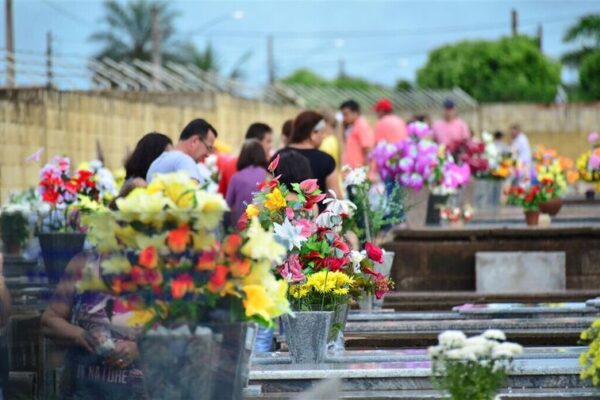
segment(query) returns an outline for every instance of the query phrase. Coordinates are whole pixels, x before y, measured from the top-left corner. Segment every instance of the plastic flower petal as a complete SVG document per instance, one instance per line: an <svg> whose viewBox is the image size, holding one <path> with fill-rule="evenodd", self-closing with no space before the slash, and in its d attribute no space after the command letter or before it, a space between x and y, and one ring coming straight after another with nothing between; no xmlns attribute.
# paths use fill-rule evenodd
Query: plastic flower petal
<svg viewBox="0 0 600 400"><path fill-rule="evenodd" d="M298 225L299 226L293 226L287 217L282 224L274 223L274 230L275 238L279 240L283 245L287 247L290 252L295 248L300 249L302 245L306 240L307 238L302 235L303 227Z"/></svg>
<svg viewBox="0 0 600 400"><path fill-rule="evenodd" d="M276 263L281 263L282 259L286 252L285 248L280 244L275 241L272 232L264 230L257 218L254 217L247 232L248 236L248 240L241 250L241 253L256 260L262 259L266 259Z"/></svg>
<svg viewBox="0 0 600 400"><path fill-rule="evenodd" d="M266 199L264 204L267 209L272 212L280 209L286 207L287 203L281 192L278 188L274 188L272 192L266 195Z"/></svg>

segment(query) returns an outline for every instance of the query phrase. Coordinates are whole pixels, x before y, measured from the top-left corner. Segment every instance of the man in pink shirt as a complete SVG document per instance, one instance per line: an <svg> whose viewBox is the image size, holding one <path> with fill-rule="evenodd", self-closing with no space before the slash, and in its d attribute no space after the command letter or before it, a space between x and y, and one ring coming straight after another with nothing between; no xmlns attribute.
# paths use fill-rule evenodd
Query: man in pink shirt
<svg viewBox="0 0 600 400"><path fill-rule="evenodd" d="M433 126L433 132L435 141L446 146L452 151L458 147L460 143L471 138L471 134L467 125L462 119L458 117L454 102L450 99L446 99L443 104L444 110L443 119L435 122Z"/></svg>
<svg viewBox="0 0 600 400"><path fill-rule="evenodd" d="M362 166L367 166L369 163L369 153L374 145L374 140L373 133L366 120L361 114L360 106L355 100L348 100L341 104L340 109L342 113L344 122L347 127L345 134L345 145L343 157L343 163L354 168Z"/></svg>
<svg viewBox="0 0 600 400"><path fill-rule="evenodd" d="M378 101L373 107L373 111L377 113L379 119L375 126L374 133L375 131L375 143L379 143L384 140L388 143L396 143L405 139L407 135L406 123L399 117L393 114L393 104L389 99L383 98Z"/></svg>

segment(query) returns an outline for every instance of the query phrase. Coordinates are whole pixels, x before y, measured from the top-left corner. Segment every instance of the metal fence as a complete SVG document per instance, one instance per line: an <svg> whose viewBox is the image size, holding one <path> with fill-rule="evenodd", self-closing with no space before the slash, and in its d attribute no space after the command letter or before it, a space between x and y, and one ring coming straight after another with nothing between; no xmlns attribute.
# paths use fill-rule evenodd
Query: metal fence
<svg viewBox="0 0 600 400"><path fill-rule="evenodd" d="M79 56L57 55L24 51L9 52L5 49L0 49L0 73L2 85L7 86L6 72L10 64L14 65L15 75L14 87L50 87L62 90L105 90L116 89L126 91L191 92L214 92L227 93L236 97L259 100L279 104L293 104L303 107L336 108L345 100L352 98L365 105L373 104L381 97L389 97L399 109L415 111L437 110L445 98L452 98L460 109L471 109L477 107L477 102L471 97L459 88L448 90L411 90L399 92L389 88L351 89L297 85L286 85L279 83L272 85L253 85L221 76L213 72L204 71L192 64L180 64L169 62L157 69L150 61L135 60L130 62L116 61L109 58L96 59Z"/></svg>

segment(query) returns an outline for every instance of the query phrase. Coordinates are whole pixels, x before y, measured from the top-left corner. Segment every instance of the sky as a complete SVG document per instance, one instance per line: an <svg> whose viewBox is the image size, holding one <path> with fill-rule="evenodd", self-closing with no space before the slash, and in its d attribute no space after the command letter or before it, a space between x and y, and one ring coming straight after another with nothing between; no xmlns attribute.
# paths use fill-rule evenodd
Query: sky
<svg viewBox="0 0 600 400"><path fill-rule="evenodd" d="M417 70L424 65L429 51L439 46L461 40L496 39L510 34L510 9L517 10L519 17L519 33L534 35L541 23L543 27L543 52L556 59L571 47L561 42L565 30L581 16L592 13L600 13L600 1L568 0L550 0L394 1L307 1L232 1L170 0L180 13L176 26L181 38L190 38L201 49L209 42L215 47L221 71L227 73L244 53L251 52L251 56L243 69L247 83L260 85L267 82L267 35L273 35L275 65L277 77L284 77L298 68L309 68L330 79L338 75L341 59L347 74L368 79L386 85L393 85L398 79L415 80ZM89 41L89 36L100 28L103 11L102 0L14 0L15 50L41 56L45 50L46 32L52 31L55 54L72 57L73 62L85 64L85 59L98 51L99 45ZM5 37L3 6L1 12L0 47L4 47ZM571 82L577 79L575 71L563 70L563 80Z"/></svg>

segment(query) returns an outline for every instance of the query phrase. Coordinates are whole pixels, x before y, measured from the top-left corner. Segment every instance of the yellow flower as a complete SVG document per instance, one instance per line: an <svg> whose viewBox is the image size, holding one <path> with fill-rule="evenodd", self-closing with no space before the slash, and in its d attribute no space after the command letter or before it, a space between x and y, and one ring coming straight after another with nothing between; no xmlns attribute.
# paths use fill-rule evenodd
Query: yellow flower
<svg viewBox="0 0 600 400"><path fill-rule="evenodd" d="M136 233L134 237L137 245L137 249L145 249L150 246L160 250L165 247L165 243L168 232L164 232L162 233L153 235L147 234Z"/></svg>
<svg viewBox="0 0 600 400"><path fill-rule="evenodd" d="M251 219L259 215L260 211L258 207L256 205L252 204L251 204L247 206L246 210L246 214L247 218Z"/></svg>
<svg viewBox="0 0 600 400"><path fill-rule="evenodd" d="M131 269L131 266L127 258L119 254L115 254L117 255L113 255L102 261L101 266L106 274L114 274L129 273Z"/></svg>
<svg viewBox="0 0 600 400"><path fill-rule="evenodd" d="M247 232L249 240L246 243L241 249L242 254L255 260L264 259L277 263L281 263L282 259L286 252L285 248L275 241L273 234L271 230L267 231L262 228L257 218L253 218Z"/></svg>
<svg viewBox="0 0 600 400"><path fill-rule="evenodd" d="M138 327L146 326L156 315L155 311L151 309L146 309L142 310L135 310L131 312L131 316L128 318L127 323L129 326Z"/></svg>
<svg viewBox="0 0 600 400"><path fill-rule="evenodd" d="M192 233L193 245L194 250L201 251L207 250L213 247L216 242L216 238L214 234L210 233L206 230L203 229L196 233L194 232Z"/></svg>
<svg viewBox="0 0 600 400"><path fill-rule="evenodd" d="M259 285L249 285L242 287L245 294L245 299L242 301L245 309L245 314L247 317L260 316L265 320L270 321L272 317L268 310L273 307L273 301L268 295L264 287Z"/></svg>
<svg viewBox="0 0 600 400"><path fill-rule="evenodd" d="M82 223L86 226L88 226L87 238L90 242L99 252L104 253L109 252L118 248L118 244L115 236L115 232L118 227L113 215L105 212L96 212L82 216Z"/></svg>
<svg viewBox="0 0 600 400"><path fill-rule="evenodd" d="M154 175L152 182L147 186L148 193L152 194L160 192L170 199L177 208L190 209L194 207L195 193L199 188L199 183L192 179L186 174L182 172L174 172L176 173L160 174Z"/></svg>
<svg viewBox="0 0 600 400"><path fill-rule="evenodd" d="M287 203L281 192L279 188L275 188L272 192L266 195L265 207L270 211L275 211L282 208L286 207Z"/></svg>
<svg viewBox="0 0 600 400"><path fill-rule="evenodd" d="M165 210L169 203L169 199L159 192L150 194L145 188L136 188L126 197L117 200L118 213L120 217L127 221L139 221L146 224L152 223L157 226L161 226L166 216Z"/></svg>
<svg viewBox="0 0 600 400"><path fill-rule="evenodd" d="M196 191L197 211L202 214L196 221L195 226L196 229L203 228L210 230L215 229L219 224L225 211L228 211L228 206L224 198L219 194L215 194L205 191Z"/></svg>

